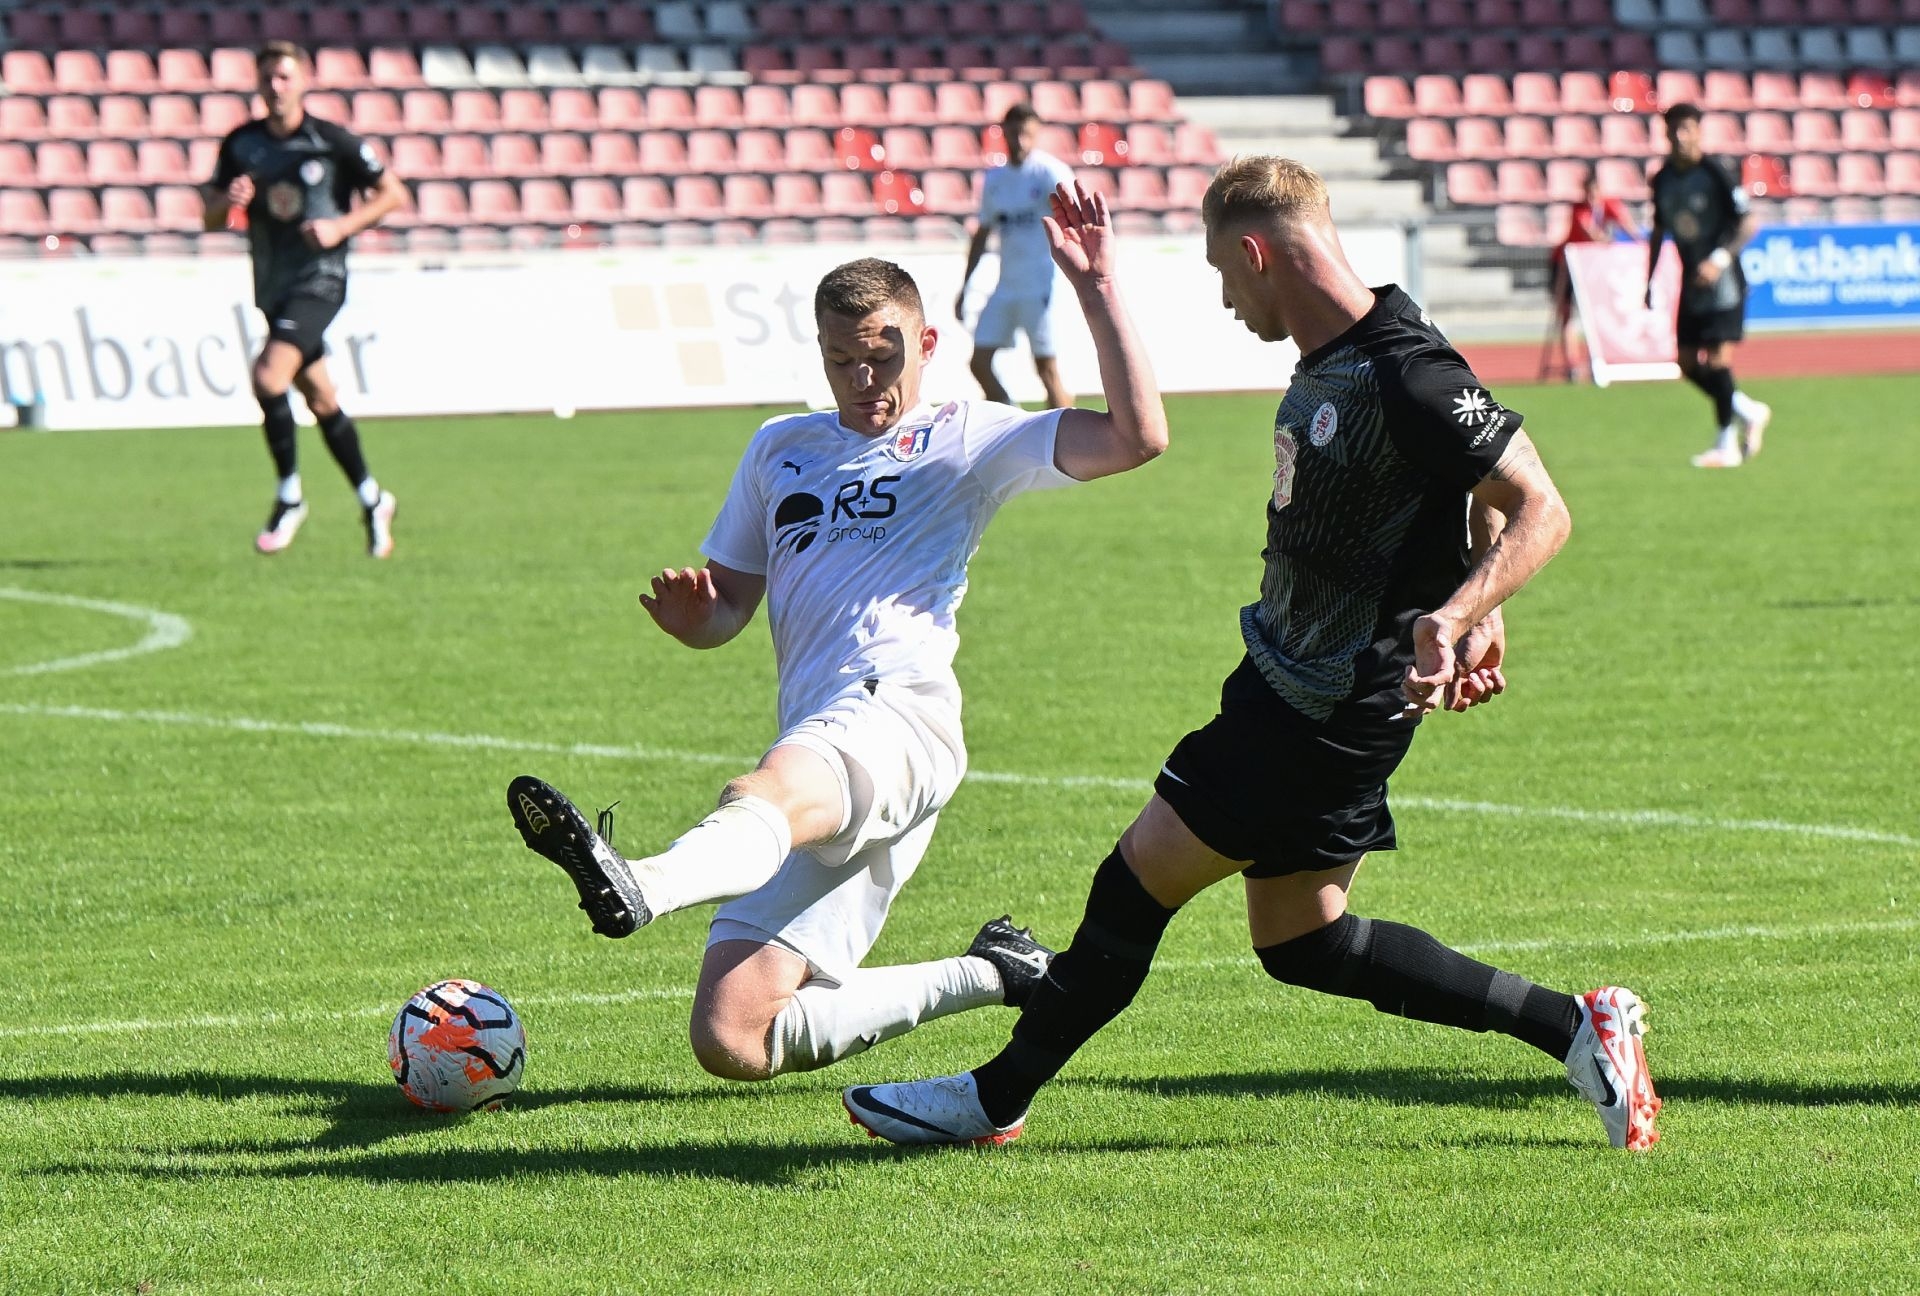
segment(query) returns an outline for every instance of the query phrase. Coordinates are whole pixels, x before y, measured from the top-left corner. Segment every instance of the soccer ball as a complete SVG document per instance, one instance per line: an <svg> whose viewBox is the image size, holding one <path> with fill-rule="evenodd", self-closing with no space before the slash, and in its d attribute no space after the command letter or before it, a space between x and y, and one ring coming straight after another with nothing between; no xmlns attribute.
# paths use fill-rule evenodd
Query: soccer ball
<svg viewBox="0 0 1920 1296"><path fill-rule="evenodd" d="M496 1108L519 1087L525 1064L525 1035L520 1019L503 997L485 985L466 979L447 979L428 986L411 997L395 1017L389 1037L389 1062L397 1082L410 1101L428 1110L449 1112Z"/></svg>

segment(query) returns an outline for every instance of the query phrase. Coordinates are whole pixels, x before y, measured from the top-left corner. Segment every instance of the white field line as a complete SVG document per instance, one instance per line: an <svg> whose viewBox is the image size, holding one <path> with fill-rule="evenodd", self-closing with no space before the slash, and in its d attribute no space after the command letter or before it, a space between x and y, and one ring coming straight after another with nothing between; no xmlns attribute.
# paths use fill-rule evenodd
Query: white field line
<svg viewBox="0 0 1920 1296"><path fill-rule="evenodd" d="M139 641L128 647L94 652L0 669L0 676L28 676L79 669L174 648L186 642L193 635L190 623L177 615L135 605L0 586L0 599L84 609L145 623L147 631Z"/></svg>
<svg viewBox="0 0 1920 1296"><path fill-rule="evenodd" d="M757 756L626 745L545 742L489 735L359 727L325 722L295 722L153 710L133 710L0 702L0 714L146 724L472 750L750 768ZM1920 836L1844 825L1805 824L1771 819L1730 819L1651 809L1606 810L1559 806L1534 806L1396 794L1393 802L1402 808L1514 818L1542 818L1637 827L1672 827L1724 832L1759 832L1920 848ZM975 769L966 777L981 783L1061 789L1117 790L1143 796L1152 786L1147 780L1093 775L1045 775Z"/></svg>
<svg viewBox="0 0 1920 1296"><path fill-rule="evenodd" d="M1732 925L1688 931L1654 932L1585 938L1479 942L1459 946L1464 953L1482 954L1551 949L1621 949L1730 940L1788 941L1876 933L1905 932L1920 927L1920 918L1786 926ZM251 1013L242 1015L195 1015L164 1019L135 1019L0 1027L0 1039L67 1037L239 1029L384 1019L396 1011L392 1005L373 1005L347 1010ZM649 1001L692 1000L692 986L593 992L513 996L521 1008L620 1005ZM1160 960L1154 966L1161 971L1206 971L1257 967L1251 956L1230 959Z"/></svg>

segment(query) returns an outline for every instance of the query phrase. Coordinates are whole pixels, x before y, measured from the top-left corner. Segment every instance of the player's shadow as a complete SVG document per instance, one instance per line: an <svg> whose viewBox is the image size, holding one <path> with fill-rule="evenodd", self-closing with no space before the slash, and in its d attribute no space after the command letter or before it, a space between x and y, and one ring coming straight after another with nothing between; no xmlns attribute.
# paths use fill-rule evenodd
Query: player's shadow
<svg viewBox="0 0 1920 1296"><path fill-rule="evenodd" d="M1074 1078L1062 1083L1124 1089L1158 1097L1246 1097L1315 1095L1399 1104L1499 1107L1570 1094L1568 1083L1556 1067L1536 1076L1465 1075L1423 1068L1378 1068L1241 1071L1170 1077ZM1864 1081L1821 1082L1769 1077L1732 1078L1657 1071L1655 1081L1662 1098L1674 1103L1691 1101L1796 1107L1912 1105L1920 1101L1920 1083Z"/></svg>

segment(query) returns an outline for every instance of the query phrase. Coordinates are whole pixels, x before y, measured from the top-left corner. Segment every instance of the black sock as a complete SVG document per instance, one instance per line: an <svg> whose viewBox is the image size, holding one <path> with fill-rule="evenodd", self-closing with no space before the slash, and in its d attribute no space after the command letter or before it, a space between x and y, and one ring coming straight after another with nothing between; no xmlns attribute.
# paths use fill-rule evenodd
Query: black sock
<svg viewBox="0 0 1920 1296"><path fill-rule="evenodd" d="M1038 1090L1063 1067L1074 1052L1131 1002L1146 977L1159 940L1174 913L1147 893L1116 848L1098 868L1089 893L1084 917L1070 945L1053 959L1047 976L1035 990L1014 1029L1012 1040L1000 1054L973 1072L984 1112L997 1125L1006 1125L1024 1114Z"/></svg>
<svg viewBox="0 0 1920 1296"><path fill-rule="evenodd" d="M344 410L336 409L330 414L318 417L318 422L329 451L356 490L369 476L357 432L357 427Z"/></svg>
<svg viewBox="0 0 1920 1296"><path fill-rule="evenodd" d="M288 396L284 392L275 396L256 395L263 412L263 425L266 441L277 471L282 481L297 472L296 427Z"/></svg>
<svg viewBox="0 0 1920 1296"><path fill-rule="evenodd" d="M1713 400L1718 428L1724 428L1731 424L1734 416L1733 399L1736 389L1736 383L1730 368L1719 366L1702 367L1699 385Z"/></svg>
<svg viewBox="0 0 1920 1296"><path fill-rule="evenodd" d="M1358 918L1350 913L1310 934L1254 950L1265 968L1276 980L1325 993L1367 1000L1382 1012L1473 1031L1496 1031L1513 1036L1562 1061L1570 1051L1577 1024L1574 997L1550 990L1472 959L1445 946L1424 931L1396 923Z"/></svg>

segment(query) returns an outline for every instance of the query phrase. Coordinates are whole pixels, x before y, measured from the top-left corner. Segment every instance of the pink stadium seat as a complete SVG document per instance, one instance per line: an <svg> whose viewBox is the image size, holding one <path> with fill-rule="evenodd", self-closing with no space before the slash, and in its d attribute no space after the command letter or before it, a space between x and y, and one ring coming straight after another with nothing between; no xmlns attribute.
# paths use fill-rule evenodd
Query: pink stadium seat
<svg viewBox="0 0 1920 1296"><path fill-rule="evenodd" d="M822 208L821 192L818 179L814 175L796 172L776 175L773 180L773 206L785 215L805 217L819 214Z"/></svg>
<svg viewBox="0 0 1920 1296"><path fill-rule="evenodd" d="M924 192L914 176L904 171L884 170L873 178L872 197L879 210L888 215L916 215L925 212Z"/></svg>
<svg viewBox="0 0 1920 1296"><path fill-rule="evenodd" d="M309 92L304 101L305 110L310 114L326 121L341 124L347 123L351 116L350 97L346 93L329 90L315 90Z"/></svg>
<svg viewBox="0 0 1920 1296"><path fill-rule="evenodd" d="M862 125L877 129L890 123L886 86L872 83L853 83L839 88L840 110L843 122L852 125Z"/></svg>
<svg viewBox="0 0 1920 1296"><path fill-rule="evenodd" d="M91 137L97 129L97 112L92 100L79 96L53 96L46 101L47 130L52 135L63 138Z"/></svg>
<svg viewBox="0 0 1920 1296"><path fill-rule="evenodd" d="M1739 116L1731 113L1705 113L1700 124L1700 134L1702 146L1707 153L1716 155L1742 152L1746 147L1746 135Z"/></svg>
<svg viewBox="0 0 1920 1296"><path fill-rule="evenodd" d="M516 187L506 180L488 180L473 181L468 189L469 212L473 221L491 224L509 224L518 220L522 212Z"/></svg>
<svg viewBox="0 0 1920 1296"><path fill-rule="evenodd" d="M1812 110L1801 110L1793 114L1793 145L1796 150L1810 152L1833 152L1839 149L1840 137L1838 123L1830 112ZM1709 151L1729 151L1724 149L1714 150Z"/></svg>
<svg viewBox="0 0 1920 1296"><path fill-rule="evenodd" d="M1363 106L1368 116L1397 119L1414 117L1415 113L1411 90L1402 78L1387 76L1369 76L1363 84ZM1542 77L1548 84L1552 84L1551 77ZM1518 87L1516 78L1516 99ZM1537 74L1521 74L1527 76Z"/></svg>
<svg viewBox="0 0 1920 1296"><path fill-rule="evenodd" d="M33 155L26 144L0 140L0 188L28 187L34 183L35 171Z"/></svg>
<svg viewBox="0 0 1920 1296"><path fill-rule="evenodd" d="M646 112L648 124L656 129L691 130L698 125L692 96L686 88L669 86L653 86L646 93Z"/></svg>
<svg viewBox="0 0 1920 1296"><path fill-rule="evenodd" d="M1115 204L1124 211L1160 212L1167 209L1169 201L1164 174L1160 168L1135 165L1118 173L1118 188Z"/></svg>
<svg viewBox="0 0 1920 1296"><path fill-rule="evenodd" d="M451 96L451 124L456 129L478 131L492 131L501 125L499 103L492 91L475 89L455 90Z"/></svg>
<svg viewBox="0 0 1920 1296"><path fill-rule="evenodd" d="M1827 72L1809 72L1802 74L1799 84L1800 103L1803 107L1836 110L1843 109L1852 105L1844 80L1838 74Z"/></svg>
<svg viewBox="0 0 1920 1296"><path fill-rule="evenodd" d="M88 180L85 156L80 145L69 141L49 141L40 145L35 154L37 182L43 187L84 184Z"/></svg>
<svg viewBox="0 0 1920 1296"><path fill-rule="evenodd" d="M1178 160L1173 133L1163 125L1147 123L1134 123L1127 128L1128 157L1132 166L1164 167L1173 164Z"/></svg>
<svg viewBox="0 0 1920 1296"><path fill-rule="evenodd" d="M56 188L47 192L47 223L58 232L89 233L102 228L99 200L91 189Z"/></svg>
<svg viewBox="0 0 1920 1296"><path fill-rule="evenodd" d="M39 235L47 230L47 212L42 194L38 190L15 189L0 189L0 229L27 235Z"/></svg>
<svg viewBox="0 0 1920 1296"><path fill-rule="evenodd" d="M1920 195L1920 153L1889 153L1885 160L1885 184L1888 192L1903 195Z"/></svg>
<svg viewBox="0 0 1920 1296"><path fill-rule="evenodd" d="M443 133L451 127L451 112L446 94L440 90L421 89L406 91L402 97L402 119L406 129L412 132L434 134Z"/></svg>
<svg viewBox="0 0 1920 1296"><path fill-rule="evenodd" d="M1128 92L1130 115L1133 120L1155 122L1174 122L1178 117L1173 90L1166 81L1155 79L1139 79L1128 82ZM1083 86L1083 111L1085 108L1085 87Z"/></svg>
<svg viewBox="0 0 1920 1296"><path fill-rule="evenodd" d="M45 95L54 92L55 80L52 64L46 54L38 50L16 48L0 53L0 82L6 85L10 93L17 95Z"/></svg>
<svg viewBox="0 0 1920 1296"><path fill-rule="evenodd" d="M1177 164L1214 168L1225 158L1213 129L1193 123L1183 123L1174 129L1174 142Z"/></svg>
<svg viewBox="0 0 1920 1296"><path fill-rule="evenodd" d="M1562 112L1598 114L1611 111L1611 99L1605 79L1598 73L1582 71L1570 71L1559 77L1560 107Z"/></svg>
<svg viewBox="0 0 1920 1296"><path fill-rule="evenodd" d="M569 192L573 215L577 220L607 223L616 220L623 214L620 190L612 180L600 177L578 179L572 182Z"/></svg>
<svg viewBox="0 0 1920 1296"><path fill-rule="evenodd" d="M491 173L492 164L486 141L481 136L465 134L450 134L440 138L442 175L450 179L479 178Z"/></svg>
<svg viewBox="0 0 1920 1296"><path fill-rule="evenodd" d="M923 203L929 212L952 216L970 215L978 208L969 173L950 170L928 172L922 178Z"/></svg>
<svg viewBox="0 0 1920 1296"><path fill-rule="evenodd" d="M1639 129L1639 142L1644 148L1645 132L1638 117L1612 115L1598 120L1582 115L1556 117L1552 122L1550 139L1545 152L1522 152L1510 149L1516 156L1545 157L1551 155L1566 157L1594 157L1611 151L1601 135L1605 127L1615 122L1631 123Z"/></svg>
<svg viewBox="0 0 1920 1296"><path fill-rule="evenodd" d="M103 228L129 233L145 232L155 226L153 205L144 189L111 187L102 190L100 196L100 223Z"/></svg>
<svg viewBox="0 0 1920 1296"><path fill-rule="evenodd" d="M1003 118L1008 109L1028 102L1028 94L1025 86L1009 81L987 82L982 88L982 106L985 119L997 121Z"/></svg>
<svg viewBox="0 0 1920 1296"><path fill-rule="evenodd" d="M190 183L206 179L212 173L197 174L189 165L186 153L179 140L145 139L138 142L136 149L136 175L140 183L147 185Z"/></svg>
<svg viewBox="0 0 1920 1296"><path fill-rule="evenodd" d="M1512 157L1543 158L1568 151L1558 146L1565 141L1557 139L1547 120L1540 117L1508 117L1503 124L1503 149L1505 154ZM1590 118L1563 119L1588 123Z"/></svg>
<svg viewBox="0 0 1920 1296"><path fill-rule="evenodd" d="M689 171L712 174L725 174L737 169L732 135L728 131L705 129L690 132L686 138L686 166Z"/></svg>
<svg viewBox="0 0 1920 1296"><path fill-rule="evenodd" d="M1910 108L1898 108L1889 113L1888 122L1889 147L1899 150L1920 149L1920 109Z"/></svg>
<svg viewBox="0 0 1920 1296"><path fill-rule="evenodd" d="M839 92L831 85L803 84L792 87L790 105L792 123L797 126L808 127L837 128L841 121Z"/></svg>
<svg viewBox="0 0 1920 1296"><path fill-rule="evenodd" d="M137 96L121 94L103 97L98 104L98 131L103 136L125 139L138 139L150 133L146 99Z"/></svg>
<svg viewBox="0 0 1920 1296"><path fill-rule="evenodd" d="M647 122L645 103L642 92L635 88L609 87L597 91L597 107L599 123L602 129L621 129L636 130L645 126Z"/></svg>
<svg viewBox="0 0 1920 1296"><path fill-rule="evenodd" d="M1466 201L1532 202L1537 203L1546 201L1548 197L1546 182L1539 163L1522 160L1508 160L1498 164L1495 173L1495 197L1470 198ZM1484 171L1484 164L1457 163L1449 169L1449 189L1452 194L1454 172L1479 164ZM1477 191L1477 180L1472 191Z"/></svg>
<svg viewBox="0 0 1920 1296"><path fill-rule="evenodd" d="M825 174L821 182L821 202L824 212L829 215L859 216L868 214L876 209L870 178L866 175L850 172Z"/></svg>
<svg viewBox="0 0 1920 1296"><path fill-rule="evenodd" d="M1752 106L1752 97L1745 74L1729 70L1709 69L1704 75L1698 103L1703 109L1713 111L1743 111Z"/></svg>
<svg viewBox="0 0 1920 1296"><path fill-rule="evenodd" d="M356 133L386 135L399 133L406 119L402 115L400 102L393 93L383 90L362 90L353 94L351 101L350 126Z"/></svg>
<svg viewBox="0 0 1920 1296"><path fill-rule="evenodd" d="M986 120L979 86L967 81L942 82L934 87L937 110L941 121L956 124L974 124Z"/></svg>
<svg viewBox="0 0 1920 1296"><path fill-rule="evenodd" d="M745 130L735 136L736 166L743 171L766 173L782 170L786 166L785 147L778 132L770 130Z"/></svg>
<svg viewBox="0 0 1920 1296"><path fill-rule="evenodd" d="M1789 162L1789 181L1794 194L1813 197L1831 197L1839 191L1832 157L1818 154L1795 154Z"/></svg>
<svg viewBox="0 0 1920 1296"><path fill-rule="evenodd" d="M1078 97L1078 115L1088 120L1122 123L1128 120L1169 121L1173 119L1169 103L1164 111L1159 103L1143 101L1140 106L1144 111L1136 111L1130 91L1119 82L1108 79L1097 79L1082 83ZM1066 117L1057 118L1043 114L1044 120L1071 120Z"/></svg>
<svg viewBox="0 0 1920 1296"><path fill-rule="evenodd" d="M1654 151L1646 119L1636 115L1609 114L1598 119L1599 134L1597 147L1579 150L1578 155L1585 156L1607 155L1640 158L1650 157ZM1561 129L1560 122L1588 122L1592 119L1582 117L1556 119L1556 134Z"/></svg>
<svg viewBox="0 0 1920 1296"><path fill-rule="evenodd" d="M726 177L722 186L722 206L727 215L738 219L757 220L767 219L779 214L773 203L771 184L767 177L760 175L737 174Z"/></svg>
<svg viewBox="0 0 1920 1296"><path fill-rule="evenodd" d="M439 178L442 174L440 144L434 137L417 135L396 136L392 143L392 168L402 177L411 180Z"/></svg>
<svg viewBox="0 0 1920 1296"><path fill-rule="evenodd" d="M1459 116L1463 106L1458 84L1451 76L1429 74L1416 77L1412 86L1416 111L1423 116Z"/></svg>
<svg viewBox="0 0 1920 1296"><path fill-rule="evenodd" d="M54 87L58 92L79 94L100 93L106 86L106 75L100 56L91 50L61 50L54 53L52 65Z"/></svg>
<svg viewBox="0 0 1920 1296"><path fill-rule="evenodd" d="M685 139L677 133L661 131L646 131L638 136L640 170L652 174L676 175L688 170Z"/></svg>
<svg viewBox="0 0 1920 1296"><path fill-rule="evenodd" d="M585 88L557 88L552 91L548 102L551 126L556 130L573 131L590 131L600 126L600 116L592 92Z"/></svg>
<svg viewBox="0 0 1920 1296"><path fill-rule="evenodd" d="M1490 205L1499 200L1501 196L1492 172L1485 163L1469 162L1455 162L1447 167L1446 176L1448 199L1454 206L1473 206ZM1536 183L1529 194L1519 201L1534 202L1544 201L1544 185ZM1503 165L1511 167L1532 167L1532 179L1538 182L1538 169L1534 164L1514 162Z"/></svg>
<svg viewBox="0 0 1920 1296"><path fill-rule="evenodd" d="M589 140L591 168L596 173L615 176L631 174L641 170L639 163L635 136L627 132L603 132L594 133Z"/></svg>
<svg viewBox="0 0 1920 1296"><path fill-rule="evenodd" d="M86 179L95 186L132 184L140 181L139 171L133 145L124 141L97 141L87 149Z"/></svg>
<svg viewBox="0 0 1920 1296"><path fill-rule="evenodd" d="M203 138L186 141L188 175L192 180L201 181L212 175L215 169L221 141Z"/></svg>
<svg viewBox="0 0 1920 1296"><path fill-rule="evenodd" d="M1840 194L1854 196L1877 196L1888 191L1880 156L1868 153L1844 153L1837 158L1837 187Z"/></svg>
<svg viewBox="0 0 1920 1296"><path fill-rule="evenodd" d="M978 134L970 128L956 125L935 126L931 132L931 166L972 170L981 166L982 161Z"/></svg>
<svg viewBox="0 0 1920 1296"><path fill-rule="evenodd" d="M1452 125L1446 120L1430 118L1413 118L1407 122L1406 144L1409 157L1417 161L1430 162L1450 162L1458 159L1460 155L1455 145Z"/></svg>
<svg viewBox="0 0 1920 1296"><path fill-rule="evenodd" d="M465 223L468 213L468 205L465 189L459 184L446 181L430 181L419 184L416 191L415 203L418 223L440 225L459 225Z"/></svg>
<svg viewBox="0 0 1920 1296"><path fill-rule="evenodd" d="M1486 118L1462 118L1455 123L1455 147L1459 158L1471 160L1498 160L1506 156L1503 135L1500 124Z"/></svg>
<svg viewBox="0 0 1920 1296"><path fill-rule="evenodd" d="M539 147L531 136L523 134L503 134L492 137L489 146L489 173L497 176L520 177L538 174L542 171Z"/></svg>
<svg viewBox="0 0 1920 1296"><path fill-rule="evenodd" d="M791 122L790 93L786 87L756 84L747 86L742 93L741 116L745 126L780 128Z"/></svg>
<svg viewBox="0 0 1920 1296"><path fill-rule="evenodd" d="M1511 87L1512 110L1516 112L1550 116L1561 110L1559 80L1548 73L1526 71L1515 74Z"/></svg>
<svg viewBox="0 0 1920 1296"><path fill-rule="evenodd" d="M222 137L253 118L249 102L240 96L228 94L211 94L203 97L200 102L200 133L207 136Z"/></svg>
<svg viewBox="0 0 1920 1296"><path fill-rule="evenodd" d="M933 126L940 121L932 87L924 83L904 81L887 86L887 119L906 125Z"/></svg>
<svg viewBox="0 0 1920 1296"><path fill-rule="evenodd" d="M44 108L39 100L26 96L0 97L0 139L29 140L42 138L48 133Z"/></svg>
<svg viewBox="0 0 1920 1296"><path fill-rule="evenodd" d="M1690 70L1668 68L1658 71L1655 80L1655 95L1657 104L1663 109L1678 103L1687 102L1710 110L1713 106L1705 103L1705 93L1700 77Z"/></svg>
<svg viewBox="0 0 1920 1296"><path fill-rule="evenodd" d="M373 84L390 89L406 89L424 84L418 61L410 49L379 45L368 52L368 77Z"/></svg>
<svg viewBox="0 0 1920 1296"><path fill-rule="evenodd" d="M500 100L500 128L504 130L537 132L549 126L548 104L544 92L528 89L507 89L502 92Z"/></svg>
<svg viewBox="0 0 1920 1296"><path fill-rule="evenodd" d="M1495 235L1502 244L1514 247L1539 247L1547 245L1548 237L1539 208L1527 205L1501 205L1495 211Z"/></svg>
<svg viewBox="0 0 1920 1296"><path fill-rule="evenodd" d="M520 210L522 218L529 222L559 225L568 222L572 217L572 203L565 181L549 178L525 180L520 188Z"/></svg>
<svg viewBox="0 0 1920 1296"><path fill-rule="evenodd" d="M837 169L840 165L831 136L822 130L810 128L794 128L785 133L786 157L788 169L798 172L816 172Z"/></svg>
<svg viewBox="0 0 1920 1296"><path fill-rule="evenodd" d="M1082 111L1080 95L1072 84L1057 80L1045 80L1031 86L1031 104L1044 121L1073 124L1097 115L1108 121L1123 121L1131 115L1129 111L1118 114L1087 114Z"/></svg>
<svg viewBox="0 0 1920 1296"><path fill-rule="evenodd" d="M1753 74L1751 83L1752 103L1755 108L1791 110L1800 107L1799 84L1794 74L1775 71L1756 70Z"/></svg>
<svg viewBox="0 0 1920 1296"><path fill-rule="evenodd" d="M1208 168L1184 166L1168 169L1167 174L1169 207L1173 209L1198 212L1203 197L1212 179L1213 172Z"/></svg>
<svg viewBox="0 0 1920 1296"><path fill-rule="evenodd" d="M156 227L167 230L201 231L204 205L200 192L195 187L178 185L162 185L154 191L154 219Z"/></svg>
<svg viewBox="0 0 1920 1296"><path fill-rule="evenodd" d="M1462 79L1462 109L1470 114L1498 117L1514 111L1507 83L1503 77L1482 73L1472 73Z"/></svg>
<svg viewBox="0 0 1920 1296"><path fill-rule="evenodd" d="M224 47L212 50L203 79L215 90L252 94L258 87L258 73L253 51L239 48ZM194 89L208 88L204 84Z"/></svg>
<svg viewBox="0 0 1920 1296"><path fill-rule="evenodd" d="M734 129L743 124L741 95L736 87L724 85L700 85L694 92L694 119L698 126L709 128Z"/></svg>
<svg viewBox="0 0 1920 1296"><path fill-rule="evenodd" d="M933 163L928 133L921 128L897 126L885 128L880 138L886 166L890 170L909 170L916 173L929 168Z"/></svg>
<svg viewBox="0 0 1920 1296"><path fill-rule="evenodd" d="M1546 164L1545 182L1549 202L1572 202L1581 199L1587 178L1593 170L1585 160L1553 159ZM1638 164L1616 159L1623 166L1631 169L1635 176L1639 176ZM1644 188L1644 178L1637 182Z"/></svg>
<svg viewBox="0 0 1920 1296"><path fill-rule="evenodd" d="M1650 196L1645 170L1640 162L1626 159L1604 158L1595 162L1595 173L1602 192L1634 202L1646 201ZM1567 202L1582 196L1575 191Z"/></svg>

